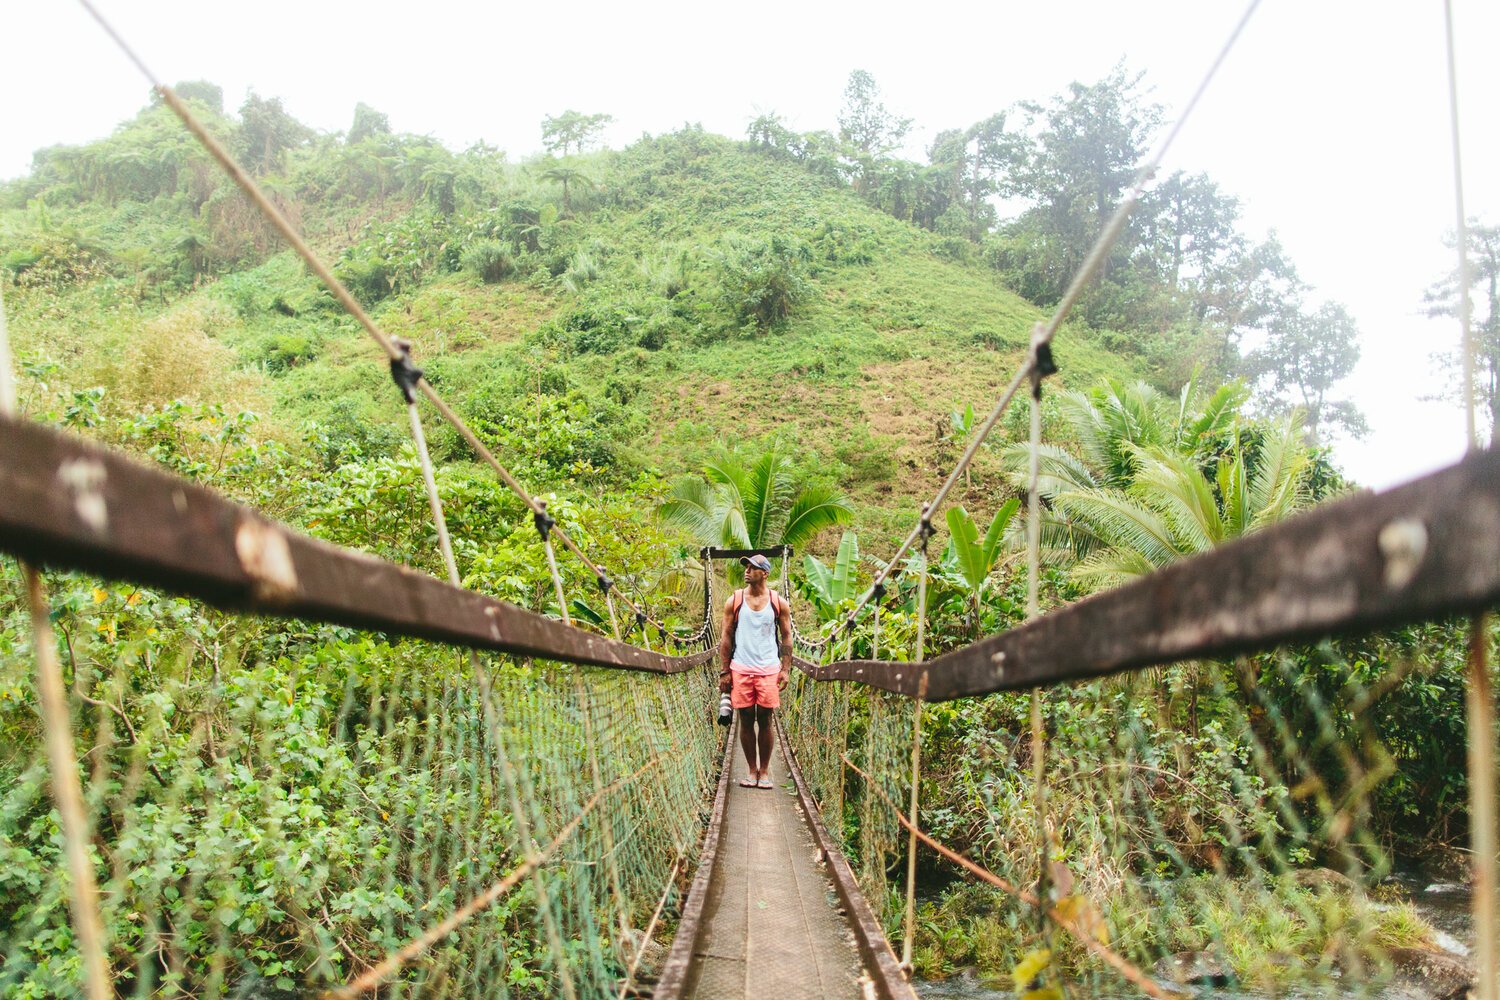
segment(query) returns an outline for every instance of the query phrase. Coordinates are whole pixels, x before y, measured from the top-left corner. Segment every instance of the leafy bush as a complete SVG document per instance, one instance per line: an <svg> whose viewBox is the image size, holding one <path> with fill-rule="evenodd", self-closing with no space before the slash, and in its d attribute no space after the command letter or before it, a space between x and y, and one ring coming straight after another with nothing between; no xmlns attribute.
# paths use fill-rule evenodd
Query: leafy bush
<svg viewBox="0 0 1500 1000"><path fill-rule="evenodd" d="M461 265L464 270L478 276L487 283L496 283L514 274L516 270L515 259L509 247L499 240L485 239L475 243L464 251L461 260Z"/></svg>
<svg viewBox="0 0 1500 1000"><path fill-rule="evenodd" d="M775 232L770 238L764 240L734 235L727 238L725 248L718 256L723 299L742 323L751 324L761 332L769 331L786 320L794 308L812 294L812 287L809 278L809 265L812 255L807 245L796 238Z"/></svg>
<svg viewBox="0 0 1500 1000"><path fill-rule="evenodd" d="M77 236L53 232L36 234L27 244L10 251L0 258L0 266L11 273L16 284L23 287L56 289L100 276L105 272L104 257L100 251L88 245Z"/></svg>
<svg viewBox="0 0 1500 1000"><path fill-rule="evenodd" d="M581 251L573 256L567 268L561 275L561 283L567 290L576 294L600 277L601 271L595 258L587 252Z"/></svg>

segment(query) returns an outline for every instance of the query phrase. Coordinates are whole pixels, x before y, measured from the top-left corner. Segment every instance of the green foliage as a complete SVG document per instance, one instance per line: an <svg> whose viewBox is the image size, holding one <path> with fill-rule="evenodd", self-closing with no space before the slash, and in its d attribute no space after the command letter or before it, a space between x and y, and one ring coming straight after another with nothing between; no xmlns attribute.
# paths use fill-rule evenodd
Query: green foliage
<svg viewBox="0 0 1500 1000"><path fill-rule="evenodd" d="M837 617L840 607L859 595L858 573L859 555L857 536L853 531L844 531L840 542L834 566L831 570L811 553L804 556L805 579L804 592L813 600L820 621L827 622Z"/></svg>
<svg viewBox="0 0 1500 1000"><path fill-rule="evenodd" d="M586 114L568 110L559 115L545 117L542 123L542 138L544 147L551 152L565 155L582 152L585 147L594 143L602 130L614 120L609 114Z"/></svg>
<svg viewBox="0 0 1500 1000"><path fill-rule="evenodd" d="M665 523L686 529L706 545L746 548L769 548L781 545L802 547L824 529L847 522L853 513L844 497L834 489L797 482L793 475L789 455L775 445L749 459L727 449L704 467L704 478L686 477L674 483L671 498L657 511Z"/></svg>
<svg viewBox="0 0 1500 1000"><path fill-rule="evenodd" d="M1006 529L1020 506L1019 499L1012 498L1004 503L995 514L982 539L972 518L961 505L950 507L946 513L950 539L944 562L951 560L958 570L960 577L977 602L981 591L1001 553Z"/></svg>
<svg viewBox="0 0 1500 1000"><path fill-rule="evenodd" d="M809 281L808 267L812 254L808 247L798 239L774 232L767 240L733 235L727 238L725 248L717 257L725 303L743 323L751 324L760 332L766 332L785 322L795 307L808 298L812 291Z"/></svg>
<svg viewBox="0 0 1500 1000"><path fill-rule="evenodd" d="M487 239L475 242L464 251L461 258L461 265L464 270L476 275L488 283L495 283L513 275L516 270L516 262L509 246L499 240Z"/></svg>

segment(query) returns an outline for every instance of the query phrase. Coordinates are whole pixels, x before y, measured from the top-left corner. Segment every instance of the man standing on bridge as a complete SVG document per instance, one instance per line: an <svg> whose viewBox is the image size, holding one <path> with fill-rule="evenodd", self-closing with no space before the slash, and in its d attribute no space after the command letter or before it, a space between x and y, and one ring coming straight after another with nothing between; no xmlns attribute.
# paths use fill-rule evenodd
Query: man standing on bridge
<svg viewBox="0 0 1500 1000"><path fill-rule="evenodd" d="M720 690L731 693L731 706L738 711L741 743L750 776L740 786L771 789L770 767L774 741L772 713L780 705L779 692L789 681L792 651L791 622L788 602L766 585L771 566L766 556L759 554L739 560L745 567L745 588L735 591L725 605L719 650L721 661Z"/></svg>

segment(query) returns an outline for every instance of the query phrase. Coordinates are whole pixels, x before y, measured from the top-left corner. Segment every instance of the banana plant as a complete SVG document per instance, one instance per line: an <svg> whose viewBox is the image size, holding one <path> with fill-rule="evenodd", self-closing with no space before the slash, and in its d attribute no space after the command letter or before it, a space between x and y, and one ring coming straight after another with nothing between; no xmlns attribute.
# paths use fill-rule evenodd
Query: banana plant
<svg viewBox="0 0 1500 1000"><path fill-rule="evenodd" d="M851 531L845 531L842 537L832 570L813 555L805 555L806 591L816 606L820 621L827 621L836 616L838 608L844 601L857 597L859 593L857 578L859 558L857 535Z"/></svg>
<svg viewBox="0 0 1500 1000"><path fill-rule="evenodd" d="M977 523L961 505L949 508L946 515L950 538L943 560L945 568L955 570L966 591L976 625L979 619L981 593L985 583L1000 557L1004 544L1005 531L1019 508L1019 499L1012 498L998 509L981 539Z"/></svg>

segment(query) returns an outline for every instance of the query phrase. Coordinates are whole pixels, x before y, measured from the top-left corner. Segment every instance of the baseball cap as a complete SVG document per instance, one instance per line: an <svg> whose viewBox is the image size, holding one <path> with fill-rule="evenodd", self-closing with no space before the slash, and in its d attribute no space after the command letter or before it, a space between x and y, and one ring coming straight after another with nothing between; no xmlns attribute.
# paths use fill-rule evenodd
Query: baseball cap
<svg viewBox="0 0 1500 1000"><path fill-rule="evenodd" d="M760 553L753 556L739 558L741 565L751 568L759 569L769 573L771 569L771 564L768 558Z"/></svg>

